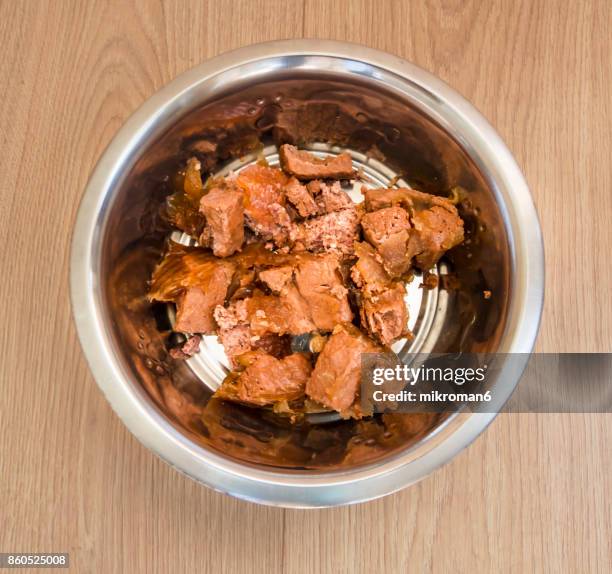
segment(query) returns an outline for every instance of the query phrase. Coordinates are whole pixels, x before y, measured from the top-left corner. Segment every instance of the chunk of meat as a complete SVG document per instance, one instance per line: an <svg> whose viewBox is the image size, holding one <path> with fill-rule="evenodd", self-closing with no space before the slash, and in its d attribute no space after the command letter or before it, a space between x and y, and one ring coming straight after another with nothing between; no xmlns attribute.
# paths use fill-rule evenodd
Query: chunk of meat
<svg viewBox="0 0 612 574"><path fill-rule="evenodd" d="M358 243L355 249L358 259L351 271L351 277L361 291L360 310L361 325L374 338L384 345L389 346L396 340L409 334L407 326L408 318L408 311L405 304L405 286L399 282L392 281L379 259L380 257L368 243Z"/></svg>
<svg viewBox="0 0 612 574"><path fill-rule="evenodd" d="M412 259L412 254L408 252L407 246L409 241L411 225L407 211L399 207L387 207L365 214L362 218L361 223L365 239L375 247L381 256L386 270L394 277L399 277L409 270Z"/></svg>
<svg viewBox="0 0 612 574"><path fill-rule="evenodd" d="M389 189L384 188L378 189L366 189L362 187L362 193L364 197L364 204L367 211L375 211L394 206L411 207L413 203L409 192L412 191L404 188L398 189L393 188Z"/></svg>
<svg viewBox="0 0 612 574"><path fill-rule="evenodd" d="M346 416L351 414L350 410L357 399L361 376L363 353L375 353L380 350L376 344L350 323L346 323L337 326L319 356L311 376L306 385L306 393L310 398L327 407L335 410Z"/></svg>
<svg viewBox="0 0 612 574"><path fill-rule="evenodd" d="M218 336L219 340L223 346L226 354L231 359L234 357L244 354L252 349L252 334L247 321L248 317L247 309L243 299L232 304L227 308L222 305L216 306L213 313L218 329Z"/></svg>
<svg viewBox="0 0 612 574"><path fill-rule="evenodd" d="M352 255L354 248L354 242L358 239L359 229L360 212L354 207L312 218L297 225L292 234L295 251L306 250L316 253L325 252L340 255Z"/></svg>
<svg viewBox="0 0 612 574"><path fill-rule="evenodd" d="M251 297L237 301L226 308L218 308L215 312L216 321L222 333L241 325L247 325L249 329L249 336L261 336L268 333L299 335L315 330L315 325L311 319L309 307L294 285L289 285L282 295L266 295L259 291L254 292Z"/></svg>
<svg viewBox="0 0 612 574"><path fill-rule="evenodd" d="M238 266L235 258L220 259L215 257L210 251L194 246L186 246L170 241L168 247L168 251L153 273L150 289L148 296L149 300L178 302L185 290L191 287L199 287L204 293L213 292L222 288L213 286L217 283L231 281Z"/></svg>
<svg viewBox="0 0 612 574"><path fill-rule="evenodd" d="M351 269L351 277L356 285L360 288L378 291L379 288L384 288L391 280L382 263L381 257L370 244L363 242L355 244L355 254L358 259Z"/></svg>
<svg viewBox="0 0 612 574"><path fill-rule="evenodd" d="M406 246L406 257L413 259L416 266L423 270L428 270L436 263L445 252L463 241L464 236L463 223L456 208L448 199L410 189L370 189L364 191L365 205L367 210L374 213L388 209L404 207L410 216L411 228L409 240ZM387 248L392 256L400 251L400 247L391 243ZM403 238L396 237L395 243L402 243Z"/></svg>
<svg viewBox="0 0 612 574"><path fill-rule="evenodd" d="M225 353L233 365L234 363L234 358L244 354L252 350L254 341L251 331L248 324L240 324L233 327L219 330L218 335L218 340L223 346Z"/></svg>
<svg viewBox="0 0 612 574"><path fill-rule="evenodd" d="M320 190L316 198L316 204L320 214L324 214L342 210L354 207L354 203L348 195L342 189L339 182L337 181L330 185L320 182Z"/></svg>
<svg viewBox="0 0 612 574"><path fill-rule="evenodd" d="M397 188L366 189L362 188L362 192L364 196L364 203L367 211L375 211L384 208L394 206L400 206L406 208L411 214L417 211L421 211L436 205L452 210L456 209L449 199L407 188Z"/></svg>
<svg viewBox="0 0 612 574"><path fill-rule="evenodd" d="M405 302L405 289L402 283L394 282L377 294L372 294L363 298L360 310L362 325L374 338L384 345L389 346L395 341L408 334L408 314Z"/></svg>
<svg viewBox="0 0 612 574"><path fill-rule="evenodd" d="M217 188L213 188L207 195L203 196L200 202L200 211L206 216L206 225L209 233L214 255L218 257L226 257L240 250L244 239L244 221L243 194L239 191Z"/></svg>
<svg viewBox="0 0 612 574"><path fill-rule="evenodd" d="M286 195L287 198L296 209L299 215L305 218L317 214L319 209L314 199L308 189L295 178L292 177L285 189Z"/></svg>
<svg viewBox="0 0 612 574"><path fill-rule="evenodd" d="M274 294L267 295L256 289L249 297L233 302L227 308L220 306L215 311L215 318L219 328L219 337L229 356L236 356L252 348L257 339L271 333L279 335L298 335L315 331L331 331L338 322L351 321L353 317L348 300L348 293L342 282L338 259L332 255L318 256L305 254L292 256L294 260L294 265L283 265L262 270L259 274L260 279L269 285Z"/></svg>
<svg viewBox="0 0 612 574"><path fill-rule="evenodd" d="M204 333L209 332L215 328L208 314L210 303L211 303L205 293L198 287L189 287L179 299L177 303L176 321L174 327L176 331L188 333ZM219 303L218 300L215 305Z"/></svg>
<svg viewBox="0 0 612 574"><path fill-rule="evenodd" d="M426 210L415 213L412 219L414 228L408 244L408 250L410 254L414 254L416 264L421 270L425 271L433 267L445 252L462 242L464 238L463 222L454 208L451 210L437 205Z"/></svg>
<svg viewBox="0 0 612 574"><path fill-rule="evenodd" d="M296 284L300 294L308 305L313 322L317 329L324 331L331 331L338 323L351 321L353 317L348 300L348 291L344 286L340 275L338 259L331 255L304 258L299 264L295 273Z"/></svg>
<svg viewBox="0 0 612 574"><path fill-rule="evenodd" d="M287 354L290 347L290 340L286 337L274 333L254 334L249 323L249 309L245 300L241 300L227 307L219 306L214 309L214 317L218 327L218 337L231 363L235 364L235 358L253 350L261 349L271 355L279 357Z"/></svg>
<svg viewBox="0 0 612 574"><path fill-rule="evenodd" d="M272 240L279 246L286 244L293 224L285 207L285 189L289 181L288 176L278 169L257 164L254 164L241 171L236 178L236 183L244 193L244 211L246 224L258 235L267 240Z"/></svg>
<svg viewBox="0 0 612 574"><path fill-rule="evenodd" d="M285 293L279 296L273 295L265 295L260 292L256 293L250 298L244 300L247 310L248 320L253 335L262 335L268 333L286 334L297 335L310 332L316 329L312 319L309 307L304 301L294 286L290 286Z"/></svg>
<svg viewBox="0 0 612 574"><path fill-rule="evenodd" d="M215 394L217 398L236 401L258 406L268 405L281 401L291 401L299 399L304 396L305 387L311 373L311 363L305 354L298 353L279 359L258 351L239 358L241 363L246 363L246 367L242 372L230 374Z"/></svg>
<svg viewBox="0 0 612 574"><path fill-rule="evenodd" d="M289 285L293 277L294 267L287 264L286 266L272 267L259 272L259 279L267 285L274 293L279 294Z"/></svg>
<svg viewBox="0 0 612 574"><path fill-rule="evenodd" d="M299 179L309 180L310 179L348 179L354 176L351 157L348 153L343 153L336 156L332 156L320 158L309 152L303 150L299 150L295 147L288 144L283 144L280 149L280 159L283 170L295 176Z"/></svg>
<svg viewBox="0 0 612 574"><path fill-rule="evenodd" d="M175 331L190 333L211 333L215 331L216 326L213 315L213 311L217 305L223 304L233 275L232 268L228 266L219 266L214 268L206 283L188 287L177 300L177 308L176 321L174 327Z"/></svg>

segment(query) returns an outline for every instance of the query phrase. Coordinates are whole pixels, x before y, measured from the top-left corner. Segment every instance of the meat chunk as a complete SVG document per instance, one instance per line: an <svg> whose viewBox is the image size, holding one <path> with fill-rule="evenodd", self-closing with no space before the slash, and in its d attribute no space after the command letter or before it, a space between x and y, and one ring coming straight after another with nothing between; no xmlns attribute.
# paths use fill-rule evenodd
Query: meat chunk
<svg viewBox="0 0 612 574"><path fill-rule="evenodd" d="M437 288L439 283L439 277L436 275L426 270L423 275L421 288L425 289L430 290Z"/></svg>
<svg viewBox="0 0 612 574"><path fill-rule="evenodd" d="M306 385L306 393L309 397L327 407L335 410L346 416L351 414L351 408L357 399L361 376L362 358L362 353L375 353L379 351L378 346L350 323L345 323L337 326L319 356L311 376Z"/></svg>
<svg viewBox="0 0 612 574"><path fill-rule="evenodd" d="M233 258L221 259L217 258L207 250L197 247L186 246L170 241L168 247L168 251L153 273L148 298L152 300L177 302L189 287L199 287L205 294L214 293L218 290L222 291L225 283L230 283L238 266Z"/></svg>
<svg viewBox="0 0 612 574"><path fill-rule="evenodd" d="M412 214L417 211L421 211L437 205L453 211L455 208L448 198L433 195L408 188L374 189L361 189L364 196L364 203L367 211L374 211L388 207L395 206L400 206L405 208Z"/></svg>
<svg viewBox="0 0 612 574"><path fill-rule="evenodd" d="M353 254L354 242L358 239L360 212L354 207L312 218L297 225L292 234L295 251L304 250L311 251L315 253L324 252L347 256Z"/></svg>
<svg viewBox="0 0 612 574"><path fill-rule="evenodd" d="M286 337L274 333L254 334L249 323L249 309L246 300L241 300L227 307L219 306L214 309L214 317L218 327L218 337L231 363L235 365L235 358L253 350L262 349L268 354L279 357L287 354L290 347L290 340Z"/></svg>
<svg viewBox="0 0 612 574"><path fill-rule="evenodd" d="M343 153L336 156L332 156L324 158L320 158L309 152L303 150L299 150L295 147L288 144L283 144L280 149L280 159L282 168L287 172L295 176L299 179L307 180L312 179L348 179L354 176L351 157L348 153Z"/></svg>
<svg viewBox="0 0 612 574"><path fill-rule="evenodd" d="M200 202L200 210L206 218L206 225L209 231L214 255L218 257L227 257L240 249L244 240L244 221L243 194L239 191L227 189L213 188L207 195L203 196Z"/></svg>
<svg viewBox="0 0 612 574"><path fill-rule="evenodd" d="M214 318L218 327L218 336L219 340L223 346L226 354L231 360L235 357L244 354L252 349L252 335L247 320L248 319L246 306L243 301L238 301L227 308L222 305L218 305L214 310Z"/></svg>
<svg viewBox="0 0 612 574"><path fill-rule="evenodd" d="M308 190L305 185L301 184L296 178L292 178L285 189L287 198L296 209L299 215L305 218L317 214L319 209L314 199Z"/></svg>
<svg viewBox="0 0 612 574"><path fill-rule="evenodd" d="M364 203L367 211L376 211L384 208L388 208L394 206L408 207L412 206L412 201L407 189L364 189L362 186L362 192L364 196Z"/></svg>
<svg viewBox="0 0 612 574"><path fill-rule="evenodd" d="M394 282L378 294L372 294L362 300L360 311L362 325L370 334L384 345L389 346L398 339L408 334L408 314L405 303L405 289L402 283Z"/></svg>
<svg viewBox="0 0 612 574"><path fill-rule="evenodd" d="M389 346L396 340L409 334L407 326L408 318L408 311L405 304L405 288L403 284L392 280L385 270L373 248L368 243L358 243L355 249L358 259L351 271L351 277L361 291L360 306L361 325L375 339L384 345Z"/></svg>
<svg viewBox="0 0 612 574"><path fill-rule="evenodd" d="M242 347L246 342L246 338L260 337L268 333L299 335L315 330L315 325L311 319L309 307L294 285L289 285L282 295L266 295L259 291L254 292L251 297L237 301L226 308L218 308L215 312L215 316L220 329L222 343L226 346L223 337L226 331L234 329L239 326L247 326L249 331L244 331L240 339Z"/></svg>
<svg viewBox="0 0 612 574"><path fill-rule="evenodd" d="M274 267L260 271L259 274L259 279L267 285L274 293L278 294L282 292L290 283L292 281L294 268L287 264L286 266Z"/></svg>
<svg viewBox="0 0 612 574"><path fill-rule="evenodd" d="M463 241L464 236L463 223L456 208L448 199L410 189L373 189L364 191L366 210L371 211L380 210L394 206L403 206L409 212L413 229L410 234L410 238L407 248L410 258L414 257L416 266L423 270L428 270L436 263L445 252Z"/></svg>
<svg viewBox="0 0 612 574"><path fill-rule="evenodd" d="M360 288L378 291L386 286L391 280L381 261L381 257L370 244L363 242L355 244L355 254L358 258L351 270L351 277L356 285Z"/></svg>
<svg viewBox="0 0 612 574"><path fill-rule="evenodd" d="M242 372L230 374L215 394L218 398L237 401L257 406L269 405L281 401L291 401L303 398L306 384L311 374L311 363L306 355L298 353L279 359L258 351L239 358L241 363L246 364L246 368Z"/></svg>
<svg viewBox="0 0 612 574"><path fill-rule="evenodd" d="M445 252L462 242L464 238L463 222L453 205L451 210L445 206L435 205L431 208L421 211L417 211L412 218L414 229L411 234L408 246L409 254L414 254L416 264L420 269L425 271L431 268Z"/></svg>
<svg viewBox="0 0 612 574"><path fill-rule="evenodd" d="M256 293L251 298L244 300L247 309L248 321L253 335L261 335L271 333L297 335L310 332L316 329L312 319L309 307L294 286L290 286L285 293L279 296Z"/></svg>
<svg viewBox="0 0 612 574"><path fill-rule="evenodd" d="M189 287L179 299L177 303L177 308L176 319L174 327L176 331L190 333L204 333L209 332L215 328L208 314L210 303L209 299L200 287ZM215 305L219 303L218 300Z"/></svg>
<svg viewBox="0 0 612 574"><path fill-rule="evenodd" d="M412 254L408 252L407 246L410 236L411 227L408 212L400 207L393 207L384 208L365 214L361 221L364 237L375 247L382 257L385 268L392 277L399 277L409 270L412 259Z"/></svg>
<svg viewBox="0 0 612 574"><path fill-rule="evenodd" d="M324 331L331 331L337 323L352 321L353 316L348 301L348 291L343 285L339 270L339 263L337 258L331 255L303 258L299 264L295 274L296 283L300 294L308 305L313 322L317 329Z"/></svg>
<svg viewBox="0 0 612 574"><path fill-rule="evenodd" d="M269 285L274 294L267 295L257 289L250 297L233 302L226 308L221 306L216 309L214 315L219 328L219 337L229 357L235 357L257 347L258 340L270 334L295 336L316 331L331 331L337 323L352 320L347 291L340 276L338 259L333 256L306 255L292 255L295 264L268 268L259 272L259 278Z"/></svg>
<svg viewBox="0 0 612 574"><path fill-rule="evenodd" d="M236 183L244 193L244 211L246 224L258 235L267 240L272 240L279 246L286 245L293 224L285 207L285 189L290 179L279 169L255 164L241 171L236 178Z"/></svg>
<svg viewBox="0 0 612 574"><path fill-rule="evenodd" d="M223 346L226 355L234 365L234 358L250 351L254 348L254 340L248 324L239 324L234 326L219 330L218 335L218 340Z"/></svg>
<svg viewBox="0 0 612 574"><path fill-rule="evenodd" d="M342 189L339 182L335 181L332 185L328 185L322 182L319 183L320 188L316 198L316 203L319 214L324 214L342 210L354 207L354 203L351 199Z"/></svg>
<svg viewBox="0 0 612 574"><path fill-rule="evenodd" d="M212 314L216 306L223 304L233 275L232 267L222 265L214 268L208 277L206 282L198 285L188 287L180 296L177 302L177 308L176 321L174 327L175 331L190 333L211 333L215 331L216 325Z"/></svg>

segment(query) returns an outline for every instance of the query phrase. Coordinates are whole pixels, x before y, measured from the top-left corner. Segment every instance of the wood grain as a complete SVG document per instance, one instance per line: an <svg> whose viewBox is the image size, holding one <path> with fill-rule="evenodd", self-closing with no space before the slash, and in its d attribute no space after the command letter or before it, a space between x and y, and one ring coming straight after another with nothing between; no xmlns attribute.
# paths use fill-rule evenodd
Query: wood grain
<svg viewBox="0 0 612 574"><path fill-rule="evenodd" d="M331 38L363 43L404 57L440 76L472 101L493 123L514 153L529 182L543 223L547 260L546 308L538 348L542 351L610 351L612 271L603 250L612 244L612 174L610 167L612 120L612 11L607 1L426 2L294 0L198 2L0 1L0 230L2 325L0 332L0 551L70 551L73 571L83 572L557 572L609 572L612 565L610 415L502 415L465 453L418 485L382 500L354 507L308 512L265 508L237 501L194 484L155 458L127 432L98 391L83 359L70 317L67 280L69 236L80 196L93 166L120 125L147 97L184 70L225 50L258 41L296 37Z"/></svg>

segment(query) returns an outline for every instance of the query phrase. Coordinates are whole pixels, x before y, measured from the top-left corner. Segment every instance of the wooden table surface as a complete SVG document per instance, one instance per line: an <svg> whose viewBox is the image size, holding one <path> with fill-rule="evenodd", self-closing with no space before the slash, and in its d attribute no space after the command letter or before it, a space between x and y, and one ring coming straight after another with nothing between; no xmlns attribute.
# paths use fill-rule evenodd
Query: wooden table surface
<svg viewBox="0 0 612 574"><path fill-rule="evenodd" d="M408 490L368 504L328 510L300 511L261 507L215 493L178 474L141 446L122 425L96 387L80 349L70 315L67 281L70 233L82 191L99 155L124 121L145 99L178 74L223 51L264 40L304 37L353 41L397 54L438 75L473 102L494 125L514 153L532 189L543 226L547 256L546 307L538 344L539 351L609 351L612 338L612 273L606 248L612 246L612 145L612 9L609 1L498 1L227 0L219 2L0 1L0 230L2 325L0 332L0 551L69 551L73 572L559 572L576 573L611 572L612 554L610 414L500 415L486 433L448 465Z"/></svg>

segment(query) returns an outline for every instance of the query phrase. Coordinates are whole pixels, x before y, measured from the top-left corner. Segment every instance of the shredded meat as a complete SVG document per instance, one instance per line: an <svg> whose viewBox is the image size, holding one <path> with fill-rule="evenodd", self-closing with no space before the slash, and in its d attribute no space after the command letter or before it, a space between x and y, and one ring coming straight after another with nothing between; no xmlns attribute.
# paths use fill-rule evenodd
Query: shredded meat
<svg viewBox="0 0 612 574"><path fill-rule="evenodd" d="M344 153L334 156L324 158L320 158L309 152L303 150L299 150L295 147L288 144L283 144L280 149L280 159L282 168L288 173L295 176L299 179L309 180L310 179L351 179L354 175L351 158L348 153Z"/></svg>

